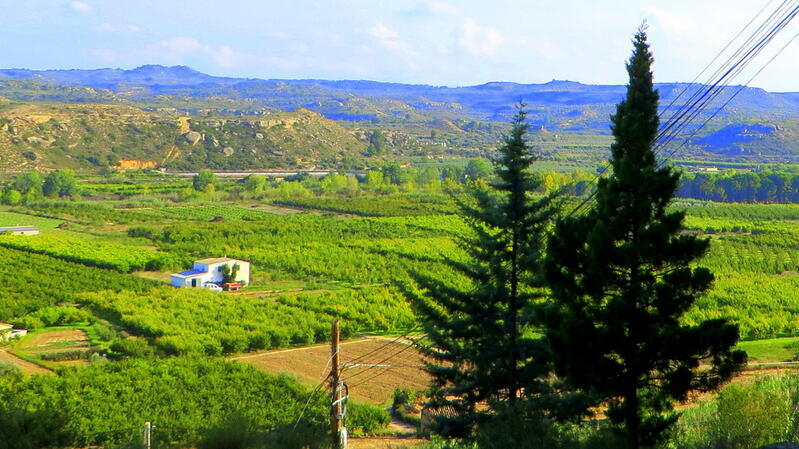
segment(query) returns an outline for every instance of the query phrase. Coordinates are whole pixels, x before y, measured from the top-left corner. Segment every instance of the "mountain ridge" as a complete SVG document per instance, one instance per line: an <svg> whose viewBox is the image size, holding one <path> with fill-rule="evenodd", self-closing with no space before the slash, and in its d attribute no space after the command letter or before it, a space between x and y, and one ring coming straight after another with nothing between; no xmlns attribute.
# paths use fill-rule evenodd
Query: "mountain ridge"
<svg viewBox="0 0 799 449"><path fill-rule="evenodd" d="M609 134L609 118L627 90L623 85L594 85L568 80L553 80L539 84L493 81L477 85L456 87L395 83L368 80L270 79L222 77L205 74L186 66L165 66L150 64L131 69L55 70L0 69L0 96L19 102L104 103L131 105L144 110L199 117L206 116L268 115L283 111L310 110L355 132L364 142L373 130L391 133L398 146L392 150L420 153L417 148L443 146L449 151L460 148L475 152L491 148L502 142L502 134L519 101L525 102L530 124L556 152L572 147L591 160L603 159L605 137ZM718 99L699 115L685 134L697 133L681 152L687 158L743 162L799 162L799 108L799 93L787 92L772 93L757 87L729 86L722 88ZM657 83L661 98L661 114L664 121L684 105L691 102L704 86L687 83ZM586 140L580 136L601 136L588 145L563 143L563 136L575 136L580 143ZM773 131L751 134L752 125L763 126ZM700 130L697 125L706 121L708 127Z"/></svg>

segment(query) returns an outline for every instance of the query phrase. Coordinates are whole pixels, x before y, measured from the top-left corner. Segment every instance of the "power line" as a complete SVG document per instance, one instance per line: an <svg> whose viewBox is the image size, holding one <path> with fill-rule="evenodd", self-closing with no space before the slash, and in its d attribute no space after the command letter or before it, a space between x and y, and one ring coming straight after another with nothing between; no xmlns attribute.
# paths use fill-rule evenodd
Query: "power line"
<svg viewBox="0 0 799 449"><path fill-rule="evenodd" d="M745 53L741 59L728 68L721 78L714 83L687 108L678 118L667 125L665 130L659 134L654 150L656 155L690 124L700 113L728 87L730 81L736 78L749 64L754 58L760 54L773 39L799 12L799 6L794 6L782 15L776 24L772 27ZM736 92L730 99L734 98ZM666 130L671 130L668 134Z"/></svg>
<svg viewBox="0 0 799 449"><path fill-rule="evenodd" d="M370 367L362 371L356 373L349 377L348 380L351 381L356 378L365 374L377 368L374 366L386 365L388 361L392 360L401 354L413 348L417 348L415 341L413 344L409 344L397 351ZM361 382L351 385L352 388L363 383L363 379ZM387 369L389 368L385 368L384 371Z"/></svg>
<svg viewBox="0 0 799 449"><path fill-rule="evenodd" d="M330 376L328 369L331 365L332 361L336 354L331 355L322 371L322 374L318 383L314 389L310 392L306 401L293 427L295 429L301 420L309 406L313 398L318 392L325 383Z"/></svg>
<svg viewBox="0 0 799 449"><path fill-rule="evenodd" d="M774 56L749 79L745 85L740 86L728 100L721 106L700 126L689 136L683 140L682 144L670 152L666 159L666 160L670 159L681 149L711 120L737 96L744 88L786 49L799 35L799 33L796 33Z"/></svg>
<svg viewBox="0 0 799 449"><path fill-rule="evenodd" d="M771 4L774 0L769 0L757 14L751 18L745 26L726 44L702 70L695 77L678 95L674 97L670 103L662 110L658 116L659 118L676 104L676 103L688 90L692 86L696 85L699 79L718 59L755 21Z"/></svg>
<svg viewBox="0 0 799 449"><path fill-rule="evenodd" d="M413 333L421 329L421 325L417 325L412 328L408 330L404 333L387 342L381 346L344 363L344 368L346 369L348 365L359 362L374 354L382 351L387 348L396 344L401 340L408 338Z"/></svg>
<svg viewBox="0 0 799 449"><path fill-rule="evenodd" d="M747 49L753 41L762 42L763 37L759 37L765 30L774 29L772 25L781 23L777 18L784 14L783 10L789 5L789 0L785 0L749 37L723 64L719 66L706 82L701 85L705 88L696 90L686 102L667 120L667 124L659 131L656 141L662 141L677 124L686 122L682 119L692 111L711 93L720 85L719 90L723 89L734 69L740 65L757 46L751 48L741 57L741 53ZM737 38L733 38L728 45L729 46ZM768 31L764 36L769 35Z"/></svg>
<svg viewBox="0 0 799 449"><path fill-rule="evenodd" d="M378 362L372 367L367 368L354 374L347 379L351 381L354 379L367 373L376 368L374 366L385 365L391 360L392 360L399 355L415 347L415 346L409 344Z"/></svg>
<svg viewBox="0 0 799 449"><path fill-rule="evenodd" d="M704 89L699 89L690 97L688 101L671 116L667 125L659 131L654 150L656 155L682 131L707 107L710 102L715 99L772 40L781 31L794 19L799 11L799 6L792 5L788 0L784 0L732 55L718 68L707 82L703 84ZM722 107L726 105L788 46L786 45L773 57L744 85L738 88ZM597 192L596 188L565 216L570 217L578 212L589 202L594 198ZM771 0L767 4L724 48L728 48L754 21L771 4ZM597 181L609 168L609 161L600 172L591 180L591 184ZM720 109L694 131L694 135L719 113ZM724 49L714 57L714 61L723 53ZM733 59L743 52L743 56L737 60ZM673 150L669 157L673 156L677 150ZM684 141L680 148L688 143ZM749 45L755 40L754 46Z"/></svg>

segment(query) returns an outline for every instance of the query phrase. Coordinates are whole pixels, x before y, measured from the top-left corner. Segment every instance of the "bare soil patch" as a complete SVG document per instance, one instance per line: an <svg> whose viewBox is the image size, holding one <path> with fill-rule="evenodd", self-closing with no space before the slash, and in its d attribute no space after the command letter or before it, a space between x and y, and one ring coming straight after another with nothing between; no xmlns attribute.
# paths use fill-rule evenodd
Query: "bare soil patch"
<svg viewBox="0 0 799 449"><path fill-rule="evenodd" d="M8 352L4 349L0 349L0 362L10 363L18 368L27 374L52 374L53 372L35 364L22 359Z"/></svg>
<svg viewBox="0 0 799 449"><path fill-rule="evenodd" d="M88 349L90 346L88 339L84 331L75 329L70 329L66 330L58 330L39 333L23 341L18 348L23 351L34 354L48 352L56 352L68 350L83 349Z"/></svg>
<svg viewBox="0 0 799 449"><path fill-rule="evenodd" d="M156 281L168 283L171 281L172 272L158 271L136 271L132 273L139 277Z"/></svg>
<svg viewBox="0 0 799 449"><path fill-rule="evenodd" d="M395 342L393 338L375 337L343 342L341 348L342 378L348 385L351 396L356 400L374 403L388 403L391 399L395 388L400 387L418 390L428 387L430 379L427 373L421 369L423 357L407 342ZM305 383L315 386L329 373L330 348L328 344L239 356L232 359L251 364L268 372L283 372L292 374Z"/></svg>
<svg viewBox="0 0 799 449"><path fill-rule="evenodd" d="M53 356L62 353L79 353L82 351L89 351L92 347L85 332L77 329L66 329L49 331L36 334L22 340L15 348L19 352L31 357L42 360L47 360L45 356ZM47 367L58 366L78 366L85 365L89 363L85 358L79 358L74 360L50 360L46 362Z"/></svg>
<svg viewBox="0 0 799 449"><path fill-rule="evenodd" d="M418 448L429 441L424 439L412 438L352 438L348 440L348 447L354 449L403 449Z"/></svg>

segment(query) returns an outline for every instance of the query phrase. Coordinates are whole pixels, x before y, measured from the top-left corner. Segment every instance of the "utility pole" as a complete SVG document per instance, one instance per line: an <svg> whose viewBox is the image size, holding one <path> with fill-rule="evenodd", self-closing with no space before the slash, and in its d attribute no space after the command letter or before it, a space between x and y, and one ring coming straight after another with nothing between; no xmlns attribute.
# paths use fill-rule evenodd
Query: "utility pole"
<svg viewBox="0 0 799 449"><path fill-rule="evenodd" d="M150 422L146 422L144 426L144 441L143 441L145 449L151 449L151 435L152 427Z"/></svg>
<svg viewBox="0 0 799 449"><path fill-rule="evenodd" d="M333 443L333 449L346 449L347 445L347 439L346 430L342 424L344 416L344 410L343 403L348 399L342 396L343 384L340 378L340 335L339 320L332 321L331 350L332 368L330 377L331 379L331 423Z"/></svg>

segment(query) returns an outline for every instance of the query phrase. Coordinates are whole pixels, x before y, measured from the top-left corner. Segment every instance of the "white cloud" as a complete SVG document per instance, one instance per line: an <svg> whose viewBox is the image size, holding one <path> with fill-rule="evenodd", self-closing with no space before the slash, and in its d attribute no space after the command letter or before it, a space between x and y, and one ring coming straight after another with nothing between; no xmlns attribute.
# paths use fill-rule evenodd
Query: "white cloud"
<svg viewBox="0 0 799 449"><path fill-rule="evenodd" d="M70 3L71 8L74 10L83 13L92 11L92 7L88 4L82 1L76 0Z"/></svg>
<svg viewBox="0 0 799 449"><path fill-rule="evenodd" d="M381 21L378 21L373 27L369 29L369 33L374 37L381 40L386 40L395 39L399 37L398 33L390 29Z"/></svg>
<svg viewBox="0 0 799 449"><path fill-rule="evenodd" d="M476 55L491 56L495 54L498 46L504 42L504 38L496 29L479 25L472 19L468 18L463 23L461 29L461 37L459 43L470 52Z"/></svg>
<svg viewBox="0 0 799 449"><path fill-rule="evenodd" d="M142 29L138 26L133 24L117 25L113 25L109 23L104 23L93 27L93 30L97 32L109 33L130 32L137 32Z"/></svg>
<svg viewBox="0 0 799 449"><path fill-rule="evenodd" d="M546 40L542 40L540 41L536 41L533 45L534 50L541 56L554 59L559 57L563 55L562 49L551 42Z"/></svg>
<svg viewBox="0 0 799 449"><path fill-rule="evenodd" d="M113 50L109 49L93 49L88 52L97 58L104 63L116 63L123 59L120 54Z"/></svg>
<svg viewBox="0 0 799 449"><path fill-rule="evenodd" d="M218 47L208 46L204 46L203 50L214 62L218 67L229 68L237 66L241 62L246 59L246 55L235 50L226 44Z"/></svg>
<svg viewBox="0 0 799 449"><path fill-rule="evenodd" d="M416 52L411 47L408 43L400 39L398 33L388 28L382 21L378 21L373 27L368 30L371 35L377 39L382 47L391 50L399 51L411 56L416 56Z"/></svg>
<svg viewBox="0 0 799 449"><path fill-rule="evenodd" d="M297 53L306 53L309 51L309 47L305 43L297 42L299 43L294 43L289 45L289 48L292 52Z"/></svg>
<svg viewBox="0 0 799 449"><path fill-rule="evenodd" d="M144 60L149 63L185 64L189 57L205 56L213 62L217 67L229 69L240 66L245 62L252 60L252 56L241 52L228 45L212 45L206 44L193 37L187 36L178 36L144 46L128 55L128 59ZM100 57L105 55L103 50L94 52Z"/></svg>
<svg viewBox="0 0 799 449"><path fill-rule="evenodd" d="M159 42L158 46L164 49L177 53L187 53L201 49L202 45L196 38L181 36Z"/></svg>
<svg viewBox="0 0 799 449"><path fill-rule="evenodd" d="M438 14L449 15L458 15L459 9L455 6L446 1L438 0L434 0L429 2L427 6L430 12Z"/></svg>

